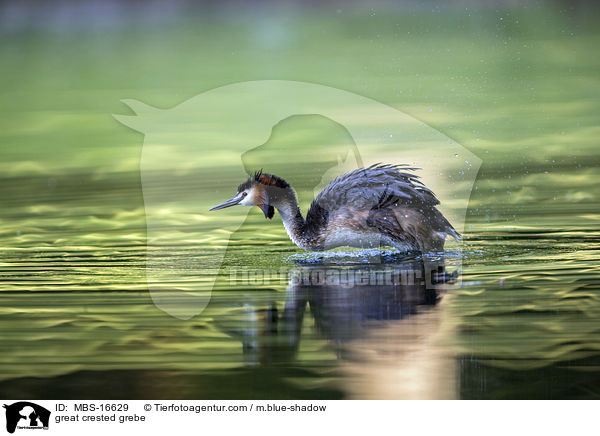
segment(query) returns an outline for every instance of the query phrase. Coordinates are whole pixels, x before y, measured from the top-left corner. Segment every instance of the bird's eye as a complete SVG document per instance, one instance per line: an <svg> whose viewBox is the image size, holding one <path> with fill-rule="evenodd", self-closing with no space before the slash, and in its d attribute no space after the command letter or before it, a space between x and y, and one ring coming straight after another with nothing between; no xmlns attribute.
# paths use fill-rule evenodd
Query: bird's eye
<svg viewBox="0 0 600 436"><path fill-rule="evenodd" d="M247 192L243 191L245 192L242 192L242 197L246 197L248 195Z"/></svg>

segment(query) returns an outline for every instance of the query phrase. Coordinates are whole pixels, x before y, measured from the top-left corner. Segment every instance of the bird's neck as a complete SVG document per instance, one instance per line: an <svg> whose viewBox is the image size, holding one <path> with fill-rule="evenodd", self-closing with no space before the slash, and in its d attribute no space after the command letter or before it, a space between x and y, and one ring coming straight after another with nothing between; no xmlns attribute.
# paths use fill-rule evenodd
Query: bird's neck
<svg viewBox="0 0 600 436"><path fill-rule="evenodd" d="M295 244L301 248L309 250L314 249L313 245L309 239L306 232L307 224L300 210L295 194L291 193L279 202L275 207L278 211L282 219L284 226L289 237Z"/></svg>

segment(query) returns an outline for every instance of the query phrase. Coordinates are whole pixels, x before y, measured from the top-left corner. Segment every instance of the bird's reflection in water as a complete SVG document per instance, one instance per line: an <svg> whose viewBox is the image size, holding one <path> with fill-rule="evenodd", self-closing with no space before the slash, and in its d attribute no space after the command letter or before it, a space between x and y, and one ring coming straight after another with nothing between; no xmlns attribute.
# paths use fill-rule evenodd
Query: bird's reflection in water
<svg viewBox="0 0 600 436"><path fill-rule="evenodd" d="M283 307L274 304L249 312L252 328L246 330L242 338L246 363L266 366L289 365L297 358L305 318L312 316L314 323L313 334L328 341L337 356L342 373L349 377L343 377L344 388L352 398L454 398L454 362L443 347L446 334L442 296L455 276L446 273L442 265L436 267L429 280L422 260L411 260L393 264L357 265L326 264L294 266L291 271L287 297Z"/></svg>

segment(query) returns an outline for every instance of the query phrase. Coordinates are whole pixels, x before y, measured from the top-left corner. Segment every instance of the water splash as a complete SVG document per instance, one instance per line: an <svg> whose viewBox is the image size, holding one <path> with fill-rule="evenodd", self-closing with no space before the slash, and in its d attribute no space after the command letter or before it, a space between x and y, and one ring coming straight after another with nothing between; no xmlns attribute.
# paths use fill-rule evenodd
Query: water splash
<svg viewBox="0 0 600 436"><path fill-rule="evenodd" d="M402 251L392 248L371 248L369 249L348 249L331 251L313 252L306 252L293 254L284 258L284 261L309 264L314 263L332 262L343 263L384 263L401 260L404 261L418 259L420 253Z"/></svg>

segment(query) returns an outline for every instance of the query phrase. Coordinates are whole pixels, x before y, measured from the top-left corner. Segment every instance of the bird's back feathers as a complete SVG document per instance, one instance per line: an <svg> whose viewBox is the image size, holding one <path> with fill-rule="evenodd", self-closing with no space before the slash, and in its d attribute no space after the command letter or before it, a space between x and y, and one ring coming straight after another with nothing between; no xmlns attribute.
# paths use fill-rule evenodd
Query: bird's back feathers
<svg viewBox="0 0 600 436"><path fill-rule="evenodd" d="M443 234L448 234L456 238L460 236L436 207L439 203L433 192L423 185L418 176L412 172L418 169L401 165L376 164L366 168L358 169L336 178L319 193L312 203L306 218L307 229L322 229L328 223L336 223L336 215L347 222L349 216L369 211L368 217L365 221L365 226L373 231L378 231L387 235L405 238L412 236L416 240L424 238L422 232L426 229ZM408 225L407 220L415 221L415 225Z"/></svg>

